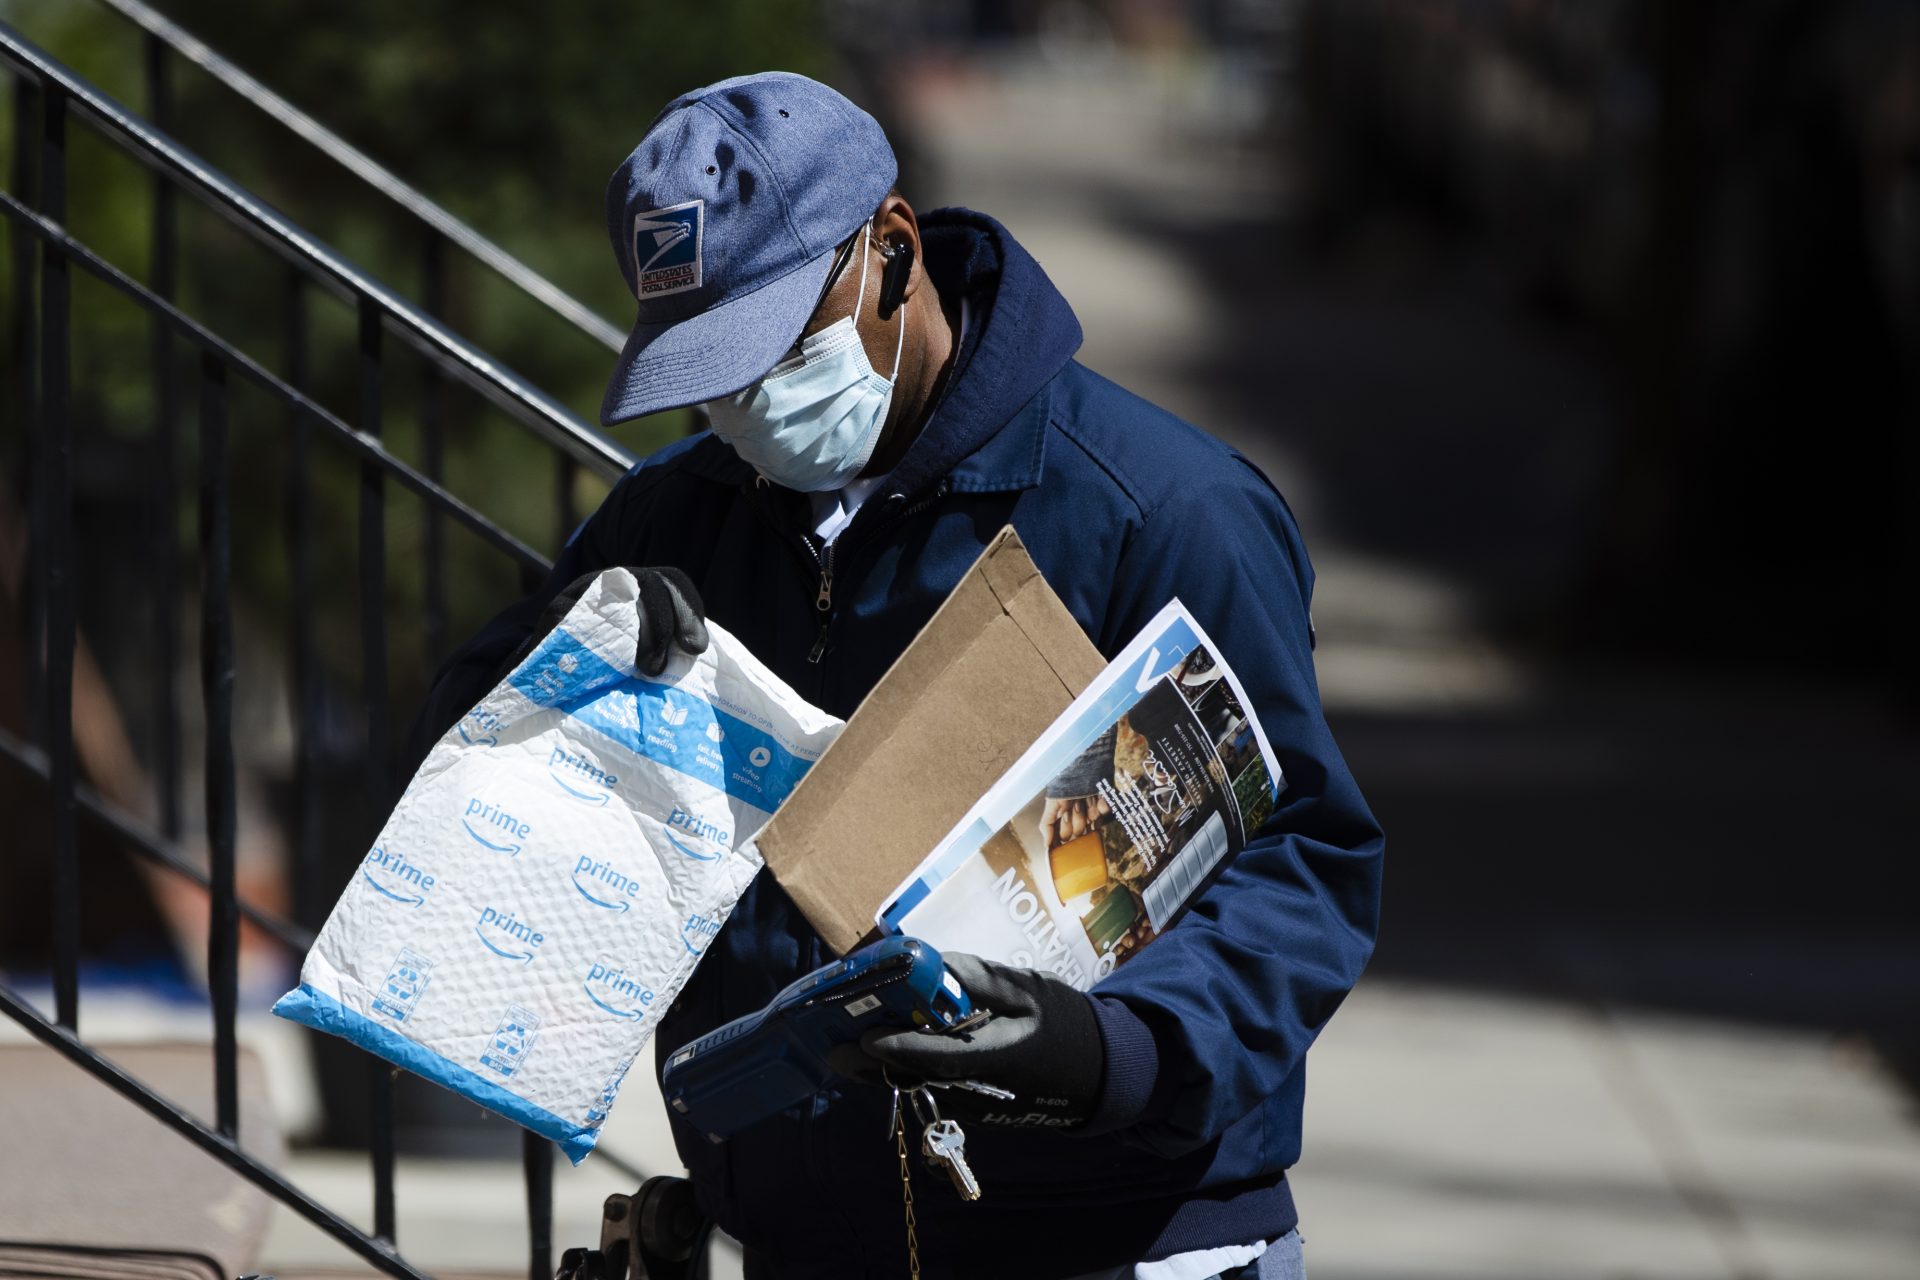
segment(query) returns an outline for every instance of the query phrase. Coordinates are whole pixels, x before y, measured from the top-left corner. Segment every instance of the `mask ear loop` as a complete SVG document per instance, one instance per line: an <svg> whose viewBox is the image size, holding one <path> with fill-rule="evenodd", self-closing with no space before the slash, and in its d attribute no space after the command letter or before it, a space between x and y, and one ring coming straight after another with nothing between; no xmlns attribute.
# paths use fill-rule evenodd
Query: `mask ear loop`
<svg viewBox="0 0 1920 1280"><path fill-rule="evenodd" d="M862 266L854 316L856 324L864 305L864 291L868 273L869 256L866 250L871 247L871 221L863 224L862 231L863 237ZM891 385L897 380L904 344L904 321L905 299L897 310L898 315L895 361L887 382ZM889 257L899 250L883 245L881 251Z"/></svg>
<svg viewBox="0 0 1920 1280"><path fill-rule="evenodd" d="M900 304L896 309L898 323L894 366L888 380L890 385L897 380L904 343L904 315L907 300L903 298ZM892 252L899 253L900 249L896 248Z"/></svg>

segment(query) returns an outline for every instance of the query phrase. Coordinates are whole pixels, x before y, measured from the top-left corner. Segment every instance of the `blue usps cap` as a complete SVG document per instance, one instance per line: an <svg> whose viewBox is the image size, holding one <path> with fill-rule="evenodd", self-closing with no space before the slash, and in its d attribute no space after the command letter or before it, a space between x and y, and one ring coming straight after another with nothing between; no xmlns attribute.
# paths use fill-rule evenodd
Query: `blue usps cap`
<svg viewBox="0 0 1920 1280"><path fill-rule="evenodd" d="M794 345L825 284L837 248L876 210L895 182L898 164L883 131L874 119L835 90L797 73L768 72L719 82L680 96L665 107L609 181L605 199L608 231L624 279L637 300L637 318L602 400L601 421L608 426L641 415L730 395L757 380Z"/></svg>

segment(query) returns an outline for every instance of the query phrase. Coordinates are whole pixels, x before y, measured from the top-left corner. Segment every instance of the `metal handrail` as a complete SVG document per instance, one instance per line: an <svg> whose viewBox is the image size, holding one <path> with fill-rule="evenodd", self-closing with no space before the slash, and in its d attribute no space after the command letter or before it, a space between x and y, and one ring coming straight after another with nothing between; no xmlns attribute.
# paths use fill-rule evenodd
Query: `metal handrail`
<svg viewBox="0 0 1920 1280"><path fill-rule="evenodd" d="M139 0L99 0L137 25L388 198L608 349L618 353L624 343L625 333L489 239L209 47L191 33Z"/></svg>
<svg viewBox="0 0 1920 1280"><path fill-rule="evenodd" d="M320 706L313 651L311 475L305 461L308 437L332 439L359 464L358 567L366 795L375 809L389 802L386 493L391 480L425 500L428 655L437 655L435 611L444 611L439 522L460 523L535 578L546 559L441 487L435 416L427 405L425 473L396 457L382 442L386 397L382 336L391 329L440 376L459 377L557 448L561 535L572 529L571 482L582 465L608 478L627 469L626 452L466 344L20 36L0 22L0 65L14 72L14 195L0 191L0 220L12 229L12 331L22 376L9 388L31 429L35 474L30 485L27 681L38 746L6 740L0 753L46 783L51 815L54 1018L49 1020L0 982L0 1014L13 1019L391 1275L420 1275L395 1249L393 1068L369 1055L367 1073L374 1197L371 1235L299 1192L240 1147L236 1021L240 922L247 917L296 947L305 931L249 908L236 894L236 815L229 380L264 390L288 411L289 548L300 770L296 774L296 863L312 867L311 821L319 800L305 764ZM156 405L152 437L159 461L148 477L158 510L172 511L177 495L172 343L185 342L199 357L197 440L201 689L205 712L205 810L208 870L189 869L178 853L177 707L159 699L161 828L157 833L110 810L77 776L71 706L76 648L71 296L75 268L115 288L151 317ZM110 826L141 856L208 889L208 980L214 1035L214 1121L199 1123L78 1039L80 882L75 825L81 814ZM288 264L287 377L279 378L174 306L172 195L182 186ZM68 232L67 123L76 114L155 174L152 287L134 280ZM314 285L346 298L358 315L356 423L350 426L308 395L305 290ZM551 1275L552 1145L529 1132L522 1141L529 1221L529 1275ZM170 537L155 545L156 647L169 671L179 624ZM150 72L161 50L148 39Z"/></svg>
<svg viewBox="0 0 1920 1280"><path fill-rule="evenodd" d="M99 256L51 220L30 210L5 192L0 192L0 216L27 228L36 238L55 244L72 261L164 321L171 329L217 357L288 407L310 416L361 458L376 465L428 502L429 506L452 517L482 540L524 568L543 573L551 566L547 558L387 450L378 439L347 424L323 406L272 373Z"/></svg>
<svg viewBox="0 0 1920 1280"><path fill-rule="evenodd" d="M211 892L213 888L211 877L179 851L173 842L144 823L119 811L107 802L89 785L77 784L76 797L80 811L124 840L125 846L152 863ZM238 899L238 909L243 916L297 957L303 957L313 944L315 935L309 930L258 907L244 899ZM0 729L0 757L46 784L51 785L50 769L44 752Z"/></svg>
<svg viewBox="0 0 1920 1280"><path fill-rule="evenodd" d="M242 189L211 166L45 53L11 25L0 21L0 61L67 96L69 102L102 129L117 136L138 159L194 192L245 232L346 301L374 306L402 339L438 367L466 383L583 466L609 480L618 479L636 460L621 444L588 425Z"/></svg>

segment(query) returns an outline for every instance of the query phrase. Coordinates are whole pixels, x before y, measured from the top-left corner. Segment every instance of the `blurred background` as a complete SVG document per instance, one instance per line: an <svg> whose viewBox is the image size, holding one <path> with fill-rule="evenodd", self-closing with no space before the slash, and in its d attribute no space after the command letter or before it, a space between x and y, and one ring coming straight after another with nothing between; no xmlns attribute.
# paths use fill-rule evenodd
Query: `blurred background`
<svg viewBox="0 0 1920 1280"><path fill-rule="evenodd" d="M996 216L1033 252L1081 315L1084 362L1239 447L1289 496L1315 556L1320 685L1334 729L1390 838L1384 918L1374 966L1311 1055L1307 1149L1295 1181L1314 1276L1897 1277L1920 1273L1920 917L1916 451L1920 404L1920 5L1894 0L1104 0L716 0L681 6L158 0L158 11L622 331L632 316L602 225L604 181L675 92L771 66L826 78L882 119L916 209L961 203ZM140 308L77 276L71 401L80 648L74 719L82 781L203 860L192 484L158 500L151 322ZM285 411L236 386L232 438L240 896L315 928L379 824L367 792L355 458L342 448L312 452L311 653L289 654ZM418 221L181 57L161 127L181 144L586 422L594 422L612 353L495 274L465 261L427 269ZM206 1041L205 896L84 825L83 985L89 1041ZM403 1081L398 1102L401 1246L422 1266L511 1275L525 1251L515 1131L430 1087ZM385 440L400 458L434 456L450 490L544 553L607 489L586 470L528 483L546 448L489 400L434 383L397 348L386 369ZM367 1095L346 1051L264 1017L298 960L253 929L242 935L243 1038L291 1178L361 1220ZM389 735L404 731L435 662L521 589L516 569L464 530L445 529L443 582L429 585L423 508L396 501L386 524ZM271 369L287 367L285 271L224 218L183 200L175 293L182 309ZM0 473L0 730L32 740L26 522L35 474L14 311ZM135 112L152 115L136 3L0 0L0 20ZM0 858L0 973L44 993L51 943L44 781L0 760L0 799L17 825ZM153 281L153 183L124 152L75 130L66 227L135 279ZM303 385L349 422L357 401L354 311L323 298L312 309ZM293 1275L350 1265L291 1213L236 1217L262 1265ZM613 1118L607 1148L650 1173L677 1164L639 1080ZM592 1162L557 1178L558 1243L587 1243L615 1174ZM153 564L162 546L180 563L181 634L159 635ZM672 413L611 433L638 455L689 429ZM18 189L17 96L0 126ZM162 758L168 699L179 713L179 764ZM17 247L0 267L10 298L24 279Z"/></svg>

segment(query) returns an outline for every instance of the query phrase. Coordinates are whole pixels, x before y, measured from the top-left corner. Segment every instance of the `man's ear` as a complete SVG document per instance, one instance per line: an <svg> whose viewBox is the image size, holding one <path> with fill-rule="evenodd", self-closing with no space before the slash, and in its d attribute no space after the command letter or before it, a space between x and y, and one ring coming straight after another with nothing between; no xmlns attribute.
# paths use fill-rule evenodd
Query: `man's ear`
<svg viewBox="0 0 1920 1280"><path fill-rule="evenodd" d="M882 281L880 314L883 319L888 317L893 309L916 294L924 278L924 270L915 270L914 266L922 260L920 234L915 213L906 200L896 192L890 194L881 204L874 219L876 239L896 251L889 259ZM897 299L886 287L894 281L896 271L905 277L898 287Z"/></svg>

